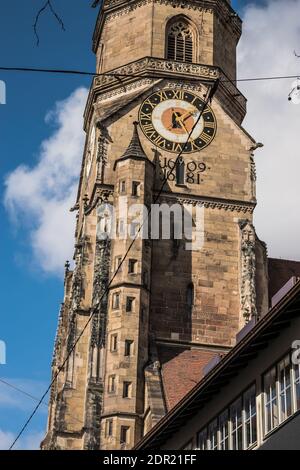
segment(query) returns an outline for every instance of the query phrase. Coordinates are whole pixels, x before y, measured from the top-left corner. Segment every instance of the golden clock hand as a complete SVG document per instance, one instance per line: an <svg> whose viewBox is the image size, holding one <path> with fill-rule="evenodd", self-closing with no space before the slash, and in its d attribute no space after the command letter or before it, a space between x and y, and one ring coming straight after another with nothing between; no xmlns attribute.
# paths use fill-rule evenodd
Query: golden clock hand
<svg viewBox="0 0 300 470"><path fill-rule="evenodd" d="M191 112L187 113L183 116L181 117L185 119L182 120L185 121L190 117L195 117L197 115L197 111L193 111L195 112Z"/></svg>
<svg viewBox="0 0 300 470"><path fill-rule="evenodd" d="M175 124L180 121L177 120L180 119L180 114L173 109L172 108L173 113L172 118L172 125L166 129L171 130L173 130L175 127L176 129ZM174 122L174 118L175 116L175 121L177 122Z"/></svg>
<svg viewBox="0 0 300 470"><path fill-rule="evenodd" d="M185 132L189 135L190 133L186 127L184 123L180 118L178 121L182 128L184 128ZM188 141L191 142L195 140L191 137L193 136L189 136Z"/></svg>
<svg viewBox="0 0 300 470"><path fill-rule="evenodd" d="M193 115L193 113L189 111L190 112L187 112L180 117L180 119L184 121L189 117Z"/></svg>
<svg viewBox="0 0 300 470"><path fill-rule="evenodd" d="M189 132L186 127L182 119L178 118L180 119L177 119L177 120L181 126L185 130L188 135L189 133Z"/></svg>

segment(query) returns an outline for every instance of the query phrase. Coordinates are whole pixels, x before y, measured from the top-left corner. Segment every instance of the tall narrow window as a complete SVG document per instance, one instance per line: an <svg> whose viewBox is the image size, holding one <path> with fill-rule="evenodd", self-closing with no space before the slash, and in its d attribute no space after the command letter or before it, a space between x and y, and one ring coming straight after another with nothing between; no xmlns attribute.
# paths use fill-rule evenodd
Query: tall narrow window
<svg viewBox="0 0 300 470"><path fill-rule="evenodd" d="M194 304L194 284L192 283L188 285L187 290L187 300L186 298L188 308L191 309L193 308Z"/></svg>
<svg viewBox="0 0 300 470"><path fill-rule="evenodd" d="M129 440L129 438L130 428L127 426L121 426L120 435L120 443L121 445L128 444Z"/></svg>
<svg viewBox="0 0 300 470"><path fill-rule="evenodd" d="M130 259L128 265L128 273L131 274L136 274L137 270L137 260L133 259Z"/></svg>
<svg viewBox="0 0 300 470"><path fill-rule="evenodd" d="M135 298L133 297L127 297L126 300L126 312L129 313L133 311Z"/></svg>
<svg viewBox="0 0 300 470"><path fill-rule="evenodd" d="M167 59L174 60L184 62L192 63L193 61L194 44L193 33L192 29L188 23L182 20L174 23L169 26L167 33Z"/></svg>
<svg viewBox="0 0 300 470"><path fill-rule="evenodd" d="M132 383L127 381L123 383L123 398L131 398L132 390Z"/></svg>
<svg viewBox="0 0 300 470"><path fill-rule="evenodd" d="M130 225L130 237L133 239L139 235L140 224L139 223L134 221Z"/></svg>
<svg viewBox="0 0 300 470"><path fill-rule="evenodd" d="M132 184L132 196L135 197L141 196L140 195L140 182L133 181Z"/></svg>
<svg viewBox="0 0 300 470"><path fill-rule="evenodd" d="M112 299L112 307L115 311L116 310L120 308L120 293L114 293Z"/></svg>
<svg viewBox="0 0 300 470"><path fill-rule="evenodd" d="M119 269L119 273L121 271L121 267L120 270L119 267L120 267L123 259L122 256L119 256L115 258L115 266L114 268L116 272Z"/></svg>
<svg viewBox="0 0 300 470"><path fill-rule="evenodd" d="M231 431L232 447L233 450L243 450L243 431L242 408L242 399L239 399L231 406L230 411L231 427L232 427Z"/></svg>
<svg viewBox="0 0 300 470"><path fill-rule="evenodd" d="M253 445L257 440L257 434L256 401L256 387L254 386L244 394L244 409L245 417L244 415L245 423L245 444L244 449L247 449Z"/></svg>
<svg viewBox="0 0 300 470"><path fill-rule="evenodd" d="M220 439L220 450L229 450L229 431L228 427L229 417L228 410L227 410L221 414L219 418Z"/></svg>
<svg viewBox="0 0 300 470"><path fill-rule="evenodd" d="M130 357L132 354L133 346L134 342L131 340L125 340L125 351L124 353L125 357Z"/></svg>
<svg viewBox="0 0 300 470"><path fill-rule="evenodd" d="M106 421L106 426L105 430L106 429L105 433L106 437L112 437L113 433L113 421L114 420L110 419Z"/></svg>
<svg viewBox="0 0 300 470"><path fill-rule="evenodd" d="M299 410L300 410L300 364L296 364L295 367L294 371L295 375L295 389L296 407L296 411Z"/></svg>
<svg viewBox="0 0 300 470"><path fill-rule="evenodd" d="M207 445L207 429L205 429L198 433L198 437L197 450L207 450L208 446Z"/></svg>
<svg viewBox="0 0 300 470"><path fill-rule="evenodd" d="M108 393L112 394L116 392L116 376L114 375L110 376L109 375L108 384Z"/></svg>
<svg viewBox="0 0 300 470"><path fill-rule="evenodd" d="M209 450L217 450L218 448L218 420L216 419L209 425L208 430L208 436L209 446Z"/></svg>
<svg viewBox="0 0 300 470"><path fill-rule="evenodd" d="M278 426L278 403L276 385L276 367L273 367L264 377L264 381L265 403L265 432L267 433L271 431Z"/></svg>
<svg viewBox="0 0 300 470"><path fill-rule="evenodd" d="M117 334L113 334L111 337L110 350L112 352L117 352L118 348L118 336Z"/></svg>
<svg viewBox="0 0 300 470"><path fill-rule="evenodd" d="M291 356L287 355L284 360L280 362L279 367L279 375L280 397L280 422L282 422L288 418L292 413L292 396L291 373L291 366L290 357Z"/></svg>
<svg viewBox="0 0 300 470"><path fill-rule="evenodd" d="M126 192L126 180L125 182L124 180L120 182L120 193L123 194Z"/></svg>

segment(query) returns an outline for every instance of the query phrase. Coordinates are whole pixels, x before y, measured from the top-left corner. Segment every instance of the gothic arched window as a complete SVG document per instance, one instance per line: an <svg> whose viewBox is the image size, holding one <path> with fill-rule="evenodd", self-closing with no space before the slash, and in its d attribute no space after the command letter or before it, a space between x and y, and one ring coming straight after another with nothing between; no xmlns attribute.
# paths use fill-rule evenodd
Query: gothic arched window
<svg viewBox="0 0 300 470"><path fill-rule="evenodd" d="M192 63L194 55L194 36L192 27L185 20L180 20L170 25L167 30L167 59Z"/></svg>

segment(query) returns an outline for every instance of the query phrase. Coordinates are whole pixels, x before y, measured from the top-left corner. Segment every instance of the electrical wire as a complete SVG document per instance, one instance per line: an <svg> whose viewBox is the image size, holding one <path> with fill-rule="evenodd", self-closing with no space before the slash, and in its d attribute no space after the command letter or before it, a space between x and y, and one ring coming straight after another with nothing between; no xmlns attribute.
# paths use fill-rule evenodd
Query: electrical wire
<svg viewBox="0 0 300 470"><path fill-rule="evenodd" d="M39 398L36 397L30 394L24 390L23 390L8 382L2 379L0 379L0 383L1 383L14 390L26 396L34 401L39 401ZM47 407L48 407L48 404L45 402L42 403L42 404Z"/></svg>
<svg viewBox="0 0 300 470"><path fill-rule="evenodd" d="M198 118L194 124L183 147L177 156L174 167L170 171L165 177L160 190L155 199L153 204L144 220L137 231L135 235L119 265L108 284L104 292L99 299L98 305L100 305L102 300L108 293L112 284L118 273L119 273L140 233L151 214L153 205L157 202L163 190L165 184L176 167L180 158L184 152L195 129L199 122L206 107L213 97L216 92L219 85L219 80L216 80L207 93L205 104L199 114ZM51 389L58 377L60 373L64 368L80 340L83 336L95 314L98 311L96 307L91 313L90 317L81 331L65 359L54 375L47 389L43 395L39 400L36 406L29 417L24 424L18 434L9 448L11 451L28 426Z"/></svg>
<svg viewBox="0 0 300 470"><path fill-rule="evenodd" d="M60 74L78 75L96 77L100 77L109 76L119 78L117 77L132 78L140 78L144 75L134 74L127 74L114 72L110 72L98 73L78 70L56 69L29 68L23 67L0 67L0 71L17 72L47 73ZM241 82L264 81L275 80L294 79L299 78L300 74L295 75L279 76L248 77L250 78L240 78L236 80L224 79L220 79L220 83L234 83ZM163 76L147 74L147 77L150 78L161 79L167 76Z"/></svg>
<svg viewBox="0 0 300 470"><path fill-rule="evenodd" d="M40 399L20 388L0 378L0 383L20 393L30 399L34 401L39 402ZM83 423L83 421L79 419L72 415L70 415L72 419L73 419L78 422L82 425ZM41 404L42 405L47 408L48 408L48 403L47 403L43 401Z"/></svg>

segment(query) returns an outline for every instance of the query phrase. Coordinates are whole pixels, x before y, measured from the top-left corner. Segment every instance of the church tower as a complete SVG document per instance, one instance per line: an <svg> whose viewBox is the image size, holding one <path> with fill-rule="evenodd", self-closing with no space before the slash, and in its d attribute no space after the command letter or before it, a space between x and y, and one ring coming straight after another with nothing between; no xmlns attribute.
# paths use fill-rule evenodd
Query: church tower
<svg viewBox="0 0 300 470"><path fill-rule="evenodd" d="M73 271L66 263L65 294L60 314L52 368L53 378L62 369L52 387L49 408L48 433L41 446L46 449L131 449L204 375L204 367L216 357L225 354L235 345L237 332L250 321L254 322L268 310L268 295L266 265L266 246L257 238L253 224L253 213L256 205L254 152L258 145L241 126L246 113L246 100L236 87L236 49L241 33L241 21L227 0L103 0L92 41L97 60L97 74L92 83L84 117L86 140L76 204L73 209L77 214ZM191 230L180 237L182 221L191 221ZM155 237L154 217L163 224ZM210 103L206 100L213 87L217 90ZM170 227L165 227L170 214Z"/></svg>

